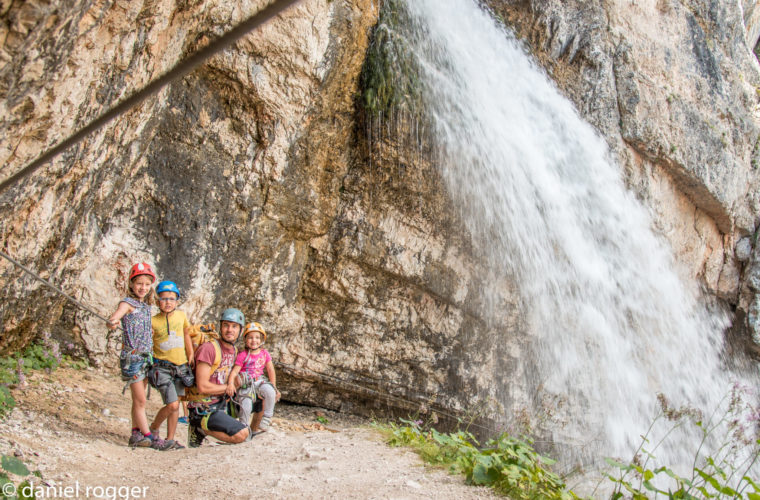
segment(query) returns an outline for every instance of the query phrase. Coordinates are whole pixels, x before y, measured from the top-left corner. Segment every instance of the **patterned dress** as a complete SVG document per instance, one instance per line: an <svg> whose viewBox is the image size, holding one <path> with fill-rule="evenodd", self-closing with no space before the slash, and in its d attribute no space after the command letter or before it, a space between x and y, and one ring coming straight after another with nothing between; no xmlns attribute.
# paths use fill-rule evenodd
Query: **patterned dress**
<svg viewBox="0 0 760 500"><path fill-rule="evenodd" d="M153 349L153 336L151 318L151 308L149 304L142 302L130 297L127 297L121 300L135 308L133 312L124 316L121 321L123 330L122 339L122 353L137 354L151 353Z"/></svg>

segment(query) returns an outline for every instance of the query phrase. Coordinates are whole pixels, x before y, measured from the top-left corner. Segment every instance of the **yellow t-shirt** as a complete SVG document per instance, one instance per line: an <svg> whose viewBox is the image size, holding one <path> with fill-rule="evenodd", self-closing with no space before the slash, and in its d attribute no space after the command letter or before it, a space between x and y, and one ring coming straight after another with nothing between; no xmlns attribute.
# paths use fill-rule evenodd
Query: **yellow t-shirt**
<svg viewBox="0 0 760 500"><path fill-rule="evenodd" d="M175 310L169 314L167 323L167 314L160 312L152 317L153 341L153 352L155 358L165 360L180 365L187 363L188 361L185 349L184 329L191 326L183 311Z"/></svg>

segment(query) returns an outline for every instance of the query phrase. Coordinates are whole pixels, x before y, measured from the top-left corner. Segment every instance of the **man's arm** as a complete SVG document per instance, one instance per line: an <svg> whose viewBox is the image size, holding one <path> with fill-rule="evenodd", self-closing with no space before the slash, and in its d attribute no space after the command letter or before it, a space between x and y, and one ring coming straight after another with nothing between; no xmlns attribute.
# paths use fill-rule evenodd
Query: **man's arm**
<svg viewBox="0 0 760 500"><path fill-rule="evenodd" d="M210 381L211 371L211 365L205 362L198 361L196 365L196 385L198 390L201 394L212 395L220 395L225 393L227 386L214 383Z"/></svg>

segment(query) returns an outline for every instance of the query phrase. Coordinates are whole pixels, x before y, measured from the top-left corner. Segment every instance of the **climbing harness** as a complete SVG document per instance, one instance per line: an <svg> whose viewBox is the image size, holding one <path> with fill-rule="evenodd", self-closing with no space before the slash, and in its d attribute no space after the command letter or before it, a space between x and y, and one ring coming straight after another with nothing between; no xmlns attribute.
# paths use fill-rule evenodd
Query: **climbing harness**
<svg viewBox="0 0 760 500"><path fill-rule="evenodd" d="M210 43L179 63L166 73L131 95L58 144L41 155L36 159L10 176L0 183L0 195L11 185L34 172L48 161L67 149L76 144L91 133L101 128L110 121L129 110L160 90L173 81L186 75L210 58L228 47L254 29L260 26L301 0L275 0L273 3L248 18L220 37Z"/></svg>

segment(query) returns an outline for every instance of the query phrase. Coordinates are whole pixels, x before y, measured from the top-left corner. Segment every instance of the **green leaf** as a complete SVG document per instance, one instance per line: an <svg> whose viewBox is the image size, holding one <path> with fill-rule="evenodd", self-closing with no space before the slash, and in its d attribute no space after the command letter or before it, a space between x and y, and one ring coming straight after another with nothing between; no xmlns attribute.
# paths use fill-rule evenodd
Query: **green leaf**
<svg viewBox="0 0 760 500"><path fill-rule="evenodd" d="M760 494L756 493L749 492L746 494L748 500L760 500Z"/></svg>
<svg viewBox="0 0 760 500"><path fill-rule="evenodd" d="M493 481L490 476L487 468L481 464L477 464L473 469L472 478L473 483L480 485L491 484Z"/></svg>
<svg viewBox="0 0 760 500"><path fill-rule="evenodd" d="M29 481L24 481L19 485L17 489L18 495L18 500L35 500L35 495L34 491L33 486ZM25 495L24 493L29 493L29 495Z"/></svg>
<svg viewBox="0 0 760 500"><path fill-rule="evenodd" d="M752 486L755 491L756 492L760 492L760 488L756 482L751 478L748 476L744 476L742 479Z"/></svg>
<svg viewBox="0 0 760 500"><path fill-rule="evenodd" d="M631 470L632 466L629 464L624 464L610 458L605 458L606 463L611 466L626 471Z"/></svg>
<svg viewBox="0 0 760 500"><path fill-rule="evenodd" d="M1 462L2 468L7 471L20 476L27 476L30 472L24 463L20 460L13 456L3 455Z"/></svg>

